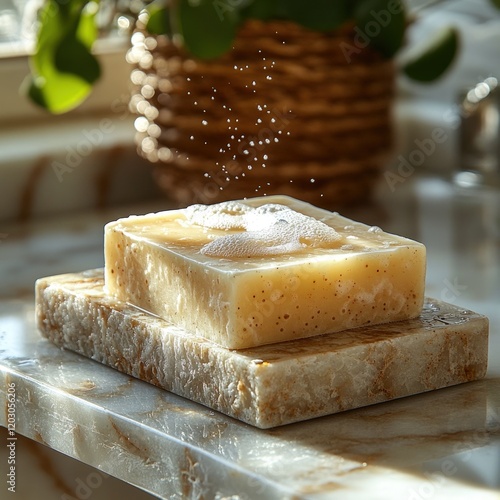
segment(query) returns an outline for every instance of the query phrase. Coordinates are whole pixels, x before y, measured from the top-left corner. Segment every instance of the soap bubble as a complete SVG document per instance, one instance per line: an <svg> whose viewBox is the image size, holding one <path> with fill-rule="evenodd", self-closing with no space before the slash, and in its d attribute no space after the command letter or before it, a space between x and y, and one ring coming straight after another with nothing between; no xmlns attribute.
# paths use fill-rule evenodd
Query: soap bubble
<svg viewBox="0 0 500 500"><path fill-rule="evenodd" d="M308 248L336 247L341 237L333 228L314 218L295 211L287 206L276 204L266 204L259 207L252 207L239 202L225 202L215 205L194 205L186 209L186 216L189 223L212 229L227 230L240 230L240 232L218 237L202 247L201 253L210 256L228 258L257 257L295 253Z"/></svg>

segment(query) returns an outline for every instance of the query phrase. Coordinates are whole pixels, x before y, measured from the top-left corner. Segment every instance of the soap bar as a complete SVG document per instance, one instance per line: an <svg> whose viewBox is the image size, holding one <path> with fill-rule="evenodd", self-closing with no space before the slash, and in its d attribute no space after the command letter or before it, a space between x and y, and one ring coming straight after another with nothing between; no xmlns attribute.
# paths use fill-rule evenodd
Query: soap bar
<svg viewBox="0 0 500 500"><path fill-rule="evenodd" d="M191 332L231 349L240 349L340 331L364 325L385 323L417 317L423 305L425 273L425 248L422 244L381 231L289 197L270 196L213 205L196 205L183 209L126 218L107 224L105 230L105 281L108 292L119 299L136 305Z"/></svg>
<svg viewBox="0 0 500 500"><path fill-rule="evenodd" d="M376 326L366 327L305 339L241 350L230 350L187 332L159 318L105 294L102 269L83 273L38 279L36 293L37 323L42 334L56 344L257 427L268 428L347 410L481 378L485 375L488 355L488 319L458 306L427 299L420 316L416 319Z"/></svg>

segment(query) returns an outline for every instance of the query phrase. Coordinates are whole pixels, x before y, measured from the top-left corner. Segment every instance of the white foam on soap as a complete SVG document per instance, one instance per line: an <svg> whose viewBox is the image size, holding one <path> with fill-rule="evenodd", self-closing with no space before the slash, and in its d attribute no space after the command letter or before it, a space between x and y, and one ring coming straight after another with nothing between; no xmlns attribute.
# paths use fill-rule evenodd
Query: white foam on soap
<svg viewBox="0 0 500 500"><path fill-rule="evenodd" d="M239 202L224 202L216 205L205 205L199 204L190 206L185 209L185 214L188 222L212 229L228 230L245 229L245 220L244 215L252 208Z"/></svg>
<svg viewBox="0 0 500 500"><path fill-rule="evenodd" d="M210 256L226 258L258 257L296 253L308 248L327 247L337 243L342 237L333 228L314 218L306 216L283 205L275 204L268 204L258 207L253 207L237 202L224 202L216 205L194 205L186 209L186 217L189 223L212 229L227 230L239 230L240 232L218 237L201 248L201 253Z"/></svg>

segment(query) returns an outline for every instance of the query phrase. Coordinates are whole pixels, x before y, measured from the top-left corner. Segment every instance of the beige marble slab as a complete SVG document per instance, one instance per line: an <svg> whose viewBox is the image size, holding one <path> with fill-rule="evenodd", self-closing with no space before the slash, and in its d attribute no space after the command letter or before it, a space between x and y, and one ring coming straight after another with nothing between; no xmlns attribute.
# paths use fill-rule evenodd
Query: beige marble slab
<svg viewBox="0 0 500 500"><path fill-rule="evenodd" d="M488 341L488 320L483 316L443 302L427 299L422 314L418 319L353 330L244 350L229 350L192 335L152 315L104 294L102 269L83 273L63 275L40 279L37 283L37 322L42 335L59 345L260 428L268 428L368 405L482 378L486 373Z"/></svg>

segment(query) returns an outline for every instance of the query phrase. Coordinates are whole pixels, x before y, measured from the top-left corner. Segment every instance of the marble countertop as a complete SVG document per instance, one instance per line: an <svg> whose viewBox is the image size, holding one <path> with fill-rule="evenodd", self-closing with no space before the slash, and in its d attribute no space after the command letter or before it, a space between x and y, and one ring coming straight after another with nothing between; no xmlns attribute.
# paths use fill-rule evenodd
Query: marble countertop
<svg viewBox="0 0 500 500"><path fill-rule="evenodd" d="M342 213L362 221L424 242L428 250L427 295L486 314L490 319L490 350L488 376L483 380L266 431L259 430L67 351L61 351L39 336L34 326L33 282L37 277L102 267L103 224L120 216L168 208L160 203L60 218L26 225L0 228L0 406L0 424L6 426L9 387L15 387L16 432L162 498L274 499L279 498L325 498L410 499L449 498L500 499L500 285L500 195L493 192L458 192L442 180L412 179L398 186L394 192L381 185L378 203Z"/></svg>

